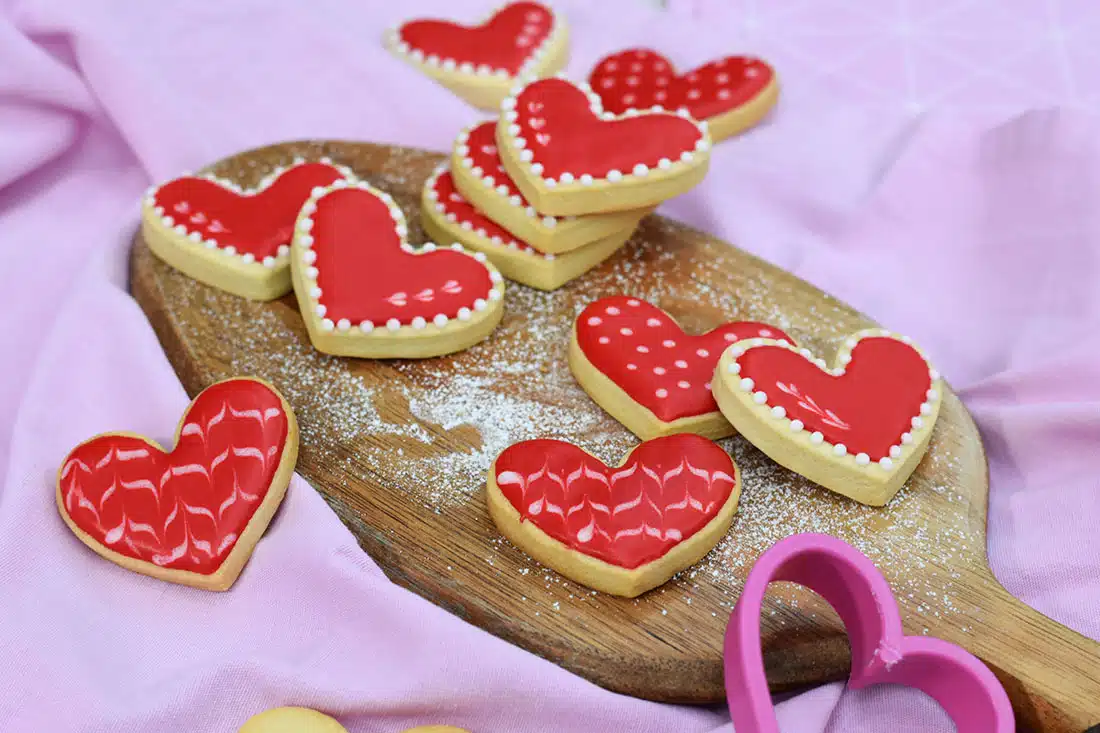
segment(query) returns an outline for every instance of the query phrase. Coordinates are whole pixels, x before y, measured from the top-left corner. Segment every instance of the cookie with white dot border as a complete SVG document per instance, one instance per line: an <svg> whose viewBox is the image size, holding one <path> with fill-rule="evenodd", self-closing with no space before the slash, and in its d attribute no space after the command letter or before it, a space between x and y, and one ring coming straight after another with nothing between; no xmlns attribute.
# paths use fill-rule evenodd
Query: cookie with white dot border
<svg viewBox="0 0 1100 733"><path fill-rule="evenodd" d="M677 74L670 60L652 49L639 48L624 50L606 57L596 64L588 79L593 91L599 95L606 110L620 115L630 109L646 109L656 104L672 109L686 108L695 119L707 121L712 138L717 142L758 124L776 104L779 96L779 83L774 69L761 59L747 56L729 56L713 60L682 74Z"/></svg>
<svg viewBox="0 0 1100 733"><path fill-rule="evenodd" d="M503 277L482 253L469 253L458 243L444 249L428 242L417 250L407 243L408 228L402 212L390 195L363 182L336 181L333 185L316 188L299 213L291 249L291 263L294 289L313 347L328 354L374 358L422 358L458 352L488 337L503 315Z"/></svg>
<svg viewBox="0 0 1100 733"><path fill-rule="evenodd" d="M604 111L599 97L585 84L578 86L560 76L538 80L519 87L504 101L496 132L497 146L503 166L529 203L540 213L561 216L603 213L655 206L694 187L705 177L710 161L711 140L705 123L696 122L685 109L672 113L658 107L643 111L630 109L620 116Z"/></svg>
<svg viewBox="0 0 1100 733"><path fill-rule="evenodd" d="M451 157L451 169L457 191L488 217L519 239L544 253L557 254L569 252L616 234L634 229L643 217L652 211L652 207L634 210L577 216L557 217L540 213L525 198L502 165L496 144L495 134L496 122L488 121L463 130L456 140Z"/></svg>
<svg viewBox="0 0 1100 733"><path fill-rule="evenodd" d="M440 165L426 181L422 194L422 225L429 236L436 242L458 242L471 249L483 253L508 279L545 291L552 291L585 273L615 253L632 235L633 227L614 233L581 248L561 254L543 253L511 234L482 213L457 191L451 172L446 165Z"/></svg>
<svg viewBox="0 0 1100 733"><path fill-rule="evenodd" d="M536 2L513 2L497 8L481 25L467 26L443 19L419 19L408 21L387 32L383 43L395 54L476 107L489 110L496 109L519 78L551 75L564 67L568 59L568 30L563 17L547 6Z"/></svg>
<svg viewBox="0 0 1100 733"><path fill-rule="evenodd" d="M594 301L583 309L574 322L569 349L569 365L576 379L595 402L642 440L677 433L694 433L714 440L734 434L734 429L721 413L713 397L711 384L717 362L726 347L742 340L759 337L794 342L782 330L768 324L746 321L729 322L698 335L687 334L669 314L651 303L630 296L610 296Z"/></svg>
<svg viewBox="0 0 1100 733"><path fill-rule="evenodd" d="M326 158L313 163L297 157L291 165L273 169L253 188L243 188L235 182L209 173L197 176L185 175L148 189L142 203L142 236L152 252L174 268L201 282L249 299L265 301L280 297L291 290L289 247L295 220L302 205L315 187L328 185L339 179L355 180L351 170Z"/></svg>
<svg viewBox="0 0 1100 733"><path fill-rule="evenodd" d="M939 413L943 390L942 378L910 340L881 329L865 329L849 336L840 347L832 369L805 349L771 339L756 339L730 346L721 356L713 381L714 395L723 414L742 435L776 462L822 486L867 505L882 506L889 502L916 468L927 449Z"/></svg>

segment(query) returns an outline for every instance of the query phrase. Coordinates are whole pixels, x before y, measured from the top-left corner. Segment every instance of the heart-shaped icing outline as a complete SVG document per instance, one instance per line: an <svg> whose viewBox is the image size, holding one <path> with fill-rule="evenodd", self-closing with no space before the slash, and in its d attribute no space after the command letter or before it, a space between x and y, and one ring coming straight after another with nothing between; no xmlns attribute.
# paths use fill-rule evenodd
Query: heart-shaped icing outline
<svg viewBox="0 0 1100 733"><path fill-rule="evenodd" d="M707 123L694 120L685 108L673 112L657 106L644 110L629 110L620 116L605 112L600 99L586 83L576 84L560 73L552 77L529 80L517 84L502 103L496 134L497 144L502 164L524 196L539 213L561 216L611 212L652 207L697 185L708 172L712 145ZM658 115L674 115L695 125L700 134L692 151L682 151L677 161L662 157L655 168L639 163L630 171L609 171L605 176L597 177L583 172L564 174L561 180L542 176L543 168L519 134L517 100L527 88L553 79L566 82L588 98L590 109L597 118L606 121Z"/></svg>
<svg viewBox="0 0 1100 733"><path fill-rule="evenodd" d="M494 459L486 475L486 499L490 515L500 532L513 544L541 563L570 579L594 590L621 597L634 598L665 583L672 576L702 559L728 531L736 514L742 488L741 470L736 461L716 444L710 444L728 458L733 469L734 485L724 504L705 525L688 538L673 546L658 558L631 569L618 566L571 548L548 534L540 527L523 517L503 493L497 482L497 462L504 453L530 441L524 441L508 447ZM617 468L626 464L637 450L654 441L645 441L631 448L616 465L611 466L581 447L562 441L557 441L588 455L607 468ZM662 436L658 441L674 438L691 437L707 441L699 435Z"/></svg>
<svg viewBox="0 0 1100 733"><path fill-rule="evenodd" d="M196 175L186 173L147 189L142 200L142 228L144 241L158 257L176 269L199 281L248 299L266 301L281 297L291 290L289 245L281 245L276 256L257 261L248 253L240 254L232 246L224 247L212 239L202 240L156 205L155 196L162 187L184 178L193 177L207 180L239 196L250 197L259 195L272 186L281 176L298 167L313 164L324 164L336 169L346 180L353 181L358 179L351 169L326 157L314 161L298 156L290 164L275 167L253 187L243 187L234 181L208 172Z"/></svg>
<svg viewBox="0 0 1100 733"><path fill-rule="evenodd" d="M552 291L590 270L615 253L633 235L633 228L611 234L582 248L559 255L543 253L511 235L506 243L500 235L489 235L484 228L475 228L467 222L459 223L456 216L440 201L436 187L441 175L448 173L454 176L446 162L438 166L428 178L422 191L422 208L421 221L426 233L436 241L457 241L475 251L484 253L506 278L545 291ZM472 206L477 214L492 222L490 218L470 202L463 199L465 203Z"/></svg>
<svg viewBox="0 0 1100 733"><path fill-rule="evenodd" d="M764 594L769 583L784 581L800 584L822 597L837 611L847 630L852 650L852 669L848 685L856 690L877 683L895 683L919 689L937 701L964 733L1014 733L1015 721L1009 698L994 674L977 658L954 644L933 637L905 635L891 586L868 558L837 538L820 534L799 534L782 539L759 557L748 575L728 625L724 641L724 672L728 706L734 726L739 733L780 733L764 671L760 626Z"/></svg>
<svg viewBox="0 0 1100 733"><path fill-rule="evenodd" d="M325 317L316 282L317 270L307 258L312 246L312 216L319 200L333 192L351 188L367 191L386 204L404 252L418 256L429 254L439 249L434 242L425 243L417 250L407 243L408 228L403 212L390 195L361 181L337 181L329 186L316 188L299 213L291 246L291 268L295 294L312 343L318 350L329 354L370 358L426 358L460 351L488 337L503 317L504 278L483 252L470 253L459 243L451 244L450 249L473 259L487 270L492 285L485 298L476 298L469 307L462 307L455 319L439 313L432 321L417 316L408 325L391 318L386 324L377 326L369 321L354 325L343 319L336 323Z"/></svg>
<svg viewBox="0 0 1100 733"><path fill-rule="evenodd" d="M171 448L166 449L150 437L127 431L111 431L98 434L83 441L69 451L58 470L55 485L55 501L62 519L77 538L100 556L125 569L161 580L212 591L226 591L234 584L284 498L297 461L299 438L298 425L293 411L286 399L270 383L255 377L234 377L214 383L195 396L183 411L177 425ZM265 495L238 536L233 547L217 569L208 574L159 566L151 562L119 553L111 549L79 527L66 509L62 486L63 474L70 457L81 447L93 441L108 437L125 437L141 440L157 451L171 453L178 444L187 419L193 407L213 388L239 381L254 382L268 389L279 399L287 421L287 433L277 468Z"/></svg>
<svg viewBox="0 0 1100 733"><path fill-rule="evenodd" d="M725 350L716 368L712 389L720 409L737 431L774 461L824 487L864 504L880 507L890 501L923 458L938 417L944 387L939 373L929 364L926 354L908 338L875 328L858 331L847 337L835 356L833 369L827 368L824 360L813 356L809 350L771 339L753 339L747 343L734 344ZM830 443L818 433L801 429L800 421L793 421L769 405L763 392L755 391L751 379L742 379L736 360L750 349L765 346L778 346L797 353L834 377L843 374L855 346L864 338L891 338L909 346L924 359L929 368L931 386L918 414L913 416L913 429L901 436L901 442L891 449L891 457L872 463L864 453L853 455Z"/></svg>

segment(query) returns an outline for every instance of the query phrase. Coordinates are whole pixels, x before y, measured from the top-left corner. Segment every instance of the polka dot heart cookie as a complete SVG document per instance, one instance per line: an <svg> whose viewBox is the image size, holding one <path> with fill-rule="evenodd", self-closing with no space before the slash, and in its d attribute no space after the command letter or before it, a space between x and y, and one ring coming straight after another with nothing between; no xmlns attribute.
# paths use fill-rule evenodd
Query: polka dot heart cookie
<svg viewBox="0 0 1100 733"><path fill-rule="evenodd" d="M707 120L713 140L718 141L756 125L777 102L779 91L777 76L773 68L761 59L742 56L732 56L714 60L681 75L677 74L671 62L659 53L649 49L628 49L609 56L599 62L589 76L589 85L600 98L605 109L619 115L631 109L647 109L655 105L670 109L686 109L694 119Z"/></svg>
<svg viewBox="0 0 1100 733"><path fill-rule="evenodd" d="M663 310L640 299L624 296L612 296L592 302L576 318L571 339L569 361L574 375L593 400L641 439L676 433L693 433L714 439L734 434L733 428L720 412L712 394L714 369L724 349L731 344L757 337L791 340L782 330L766 324L753 322L731 322L699 335L689 335Z"/></svg>
<svg viewBox="0 0 1100 733"><path fill-rule="evenodd" d="M722 355L714 375L714 395L723 414L743 436L778 463L827 488L867 505L886 505L917 466L927 449L939 412L943 387L940 376L910 340L879 329L860 331L845 340L831 369L807 350L776 339L758 338L730 346Z"/></svg>
<svg viewBox="0 0 1100 733"><path fill-rule="evenodd" d="M441 19L420 19L409 21L388 32L384 40L386 46L396 55L412 64L428 76L451 90L477 108L495 110L519 78L551 75L564 67L568 57L568 32L564 19L550 8L538 2L513 2L500 7L481 25L467 26Z"/></svg>

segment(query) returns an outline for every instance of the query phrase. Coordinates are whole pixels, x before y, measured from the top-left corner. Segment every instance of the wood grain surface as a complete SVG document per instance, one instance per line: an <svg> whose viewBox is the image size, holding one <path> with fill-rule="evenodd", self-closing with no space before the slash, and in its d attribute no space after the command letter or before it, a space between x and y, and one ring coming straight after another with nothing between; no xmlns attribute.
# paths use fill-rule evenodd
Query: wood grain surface
<svg viewBox="0 0 1100 733"><path fill-rule="evenodd" d="M874 324L865 317L806 283L719 240L657 216L650 216L623 250L594 271L551 294L508 283L504 320L487 341L457 355L422 361L341 359L312 350L292 295L269 303L253 303L199 284L157 260L137 235L132 256L132 287L189 394L228 376L251 375L267 379L282 391L299 416L302 440L298 471L318 490L392 580L476 625L611 690L661 701L712 702L724 700L721 653L724 630L744 578L757 556L787 534L810 531L830 533L856 546L876 563L895 589L907 634L931 634L962 645L986 661L1006 684L1022 724L1036 730L1078 733L1100 721L1100 645L1055 623L1008 596L987 568L985 545L987 470L978 430L955 395L948 390L927 456L899 495L884 509L865 507L819 488L780 467L738 437L721 442L736 458L745 478L741 506L730 533L697 565L636 600L620 599L589 591L538 565L499 536L486 511L483 474L496 454L513 441L560 436L614 463L637 441L589 399L569 373L566 357L571 319L592 299L621 292L648 299L668 311L692 332L738 318L772 322L827 359L847 333ZM836 616L822 600L797 585L772 585L761 622L766 672L774 690L844 678L849 664L848 642ZM420 187L442 155L359 143L301 142L252 151L211 167L245 186L297 155L315 159L326 154L395 196L410 220L410 242L424 241L418 211Z"/></svg>

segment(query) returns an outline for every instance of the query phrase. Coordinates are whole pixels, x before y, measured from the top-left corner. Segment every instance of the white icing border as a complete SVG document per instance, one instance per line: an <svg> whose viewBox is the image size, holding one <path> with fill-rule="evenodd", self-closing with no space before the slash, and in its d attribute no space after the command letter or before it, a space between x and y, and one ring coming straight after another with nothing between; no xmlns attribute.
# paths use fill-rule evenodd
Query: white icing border
<svg viewBox="0 0 1100 733"><path fill-rule="evenodd" d="M279 245L276 256L268 256L258 263L251 253L239 254L233 245L220 243L213 239L202 240L197 231L189 231L184 224L177 224L173 217L167 215L163 207L156 205L156 195L161 188L186 178L205 179L241 196L249 197L258 195L273 185L283 174L302 166L312 164L325 164L337 169L346 181L354 181L358 178L349 167L334 162L327 156L315 161L296 156L290 165L276 167L263 177L255 187L244 188L234 181L208 173L196 175L186 172L178 177L148 188L143 198L143 208L157 218L161 225L178 237L210 250L217 250L228 256L237 258L244 264L253 264L269 269L289 263L290 243Z"/></svg>
<svg viewBox="0 0 1100 733"><path fill-rule="evenodd" d="M326 187L315 187L309 199L303 205L295 224L292 244L300 250L300 266L312 317L318 318L321 331L330 332L336 331L349 336L368 336L372 334L392 335L404 331L423 331L431 325L438 332L450 327L457 328L456 323L470 321L475 312L486 311L489 301L502 300L504 290L503 277L483 253L468 253L460 243L453 243L449 248L474 259L485 267L490 275L491 287L485 298L474 299L473 310L465 306L459 309L455 319L439 312L429 321L417 315L406 325L395 317L378 326L369 320L354 325L346 318L335 322L325 316L327 307L318 300L324 294L316 282L318 271L313 265L317 254L312 250L313 238L309 233L313 226L312 214L321 198L335 191L352 188L368 191L386 204L400 240L402 250L416 254L430 253L439 248L435 243L427 242L417 250L407 243L408 228L403 212L389 194L373 187L365 181L338 180Z"/></svg>
<svg viewBox="0 0 1100 733"><path fill-rule="evenodd" d="M836 355L836 367L829 369L824 359L814 358L809 349L796 347L785 340L758 338L748 339L732 344L724 350L718 369L725 369L721 377L727 381L731 390L751 394L753 407L783 424L794 434L803 432L804 424L799 420L788 419L782 406L769 406L766 392L756 390L752 378L738 378L742 368L738 359L753 348L763 346L779 346L797 353L826 373L835 376L843 375L847 364L851 361L851 352L865 338L890 338L910 346L922 357L929 369L930 387L916 415L911 418L912 431L930 429L935 423L925 425L924 417L934 412L933 404L942 398L942 376L932 367L925 353L908 338L883 329L866 329L850 335ZM866 453L850 454L843 443L834 444L825 439L822 433L816 431L809 435L809 443L828 450L829 454L836 459L849 461L849 465L862 470L882 469L889 472L908 449L917 442L908 430L900 436L900 443L892 446L887 456L874 463Z"/></svg>
<svg viewBox="0 0 1100 733"><path fill-rule="evenodd" d="M507 141L517 152L515 156L527 175L538 180L543 187L554 190L587 190L595 184L629 183L655 177L659 179L673 176L697 165L700 158L705 159L713 145L707 121L696 121L684 106L672 112L656 104L647 110L628 109L621 116L604 111L601 98L593 91L587 82L577 84L569 80L565 74L560 72L551 77L534 79L528 78L515 86L501 104L501 115L497 130L502 130ZM700 133L693 150L683 151L676 161L662 157L654 168L638 162L631 171L625 172L612 169L602 178L585 173L565 172L557 179L543 177L543 165L534 159L534 153L527 147L526 140L519 136L518 114L515 109L518 97L530 86L550 79L565 81L589 98L591 111L599 118L607 121L658 114L678 116L692 123Z"/></svg>
<svg viewBox="0 0 1100 733"><path fill-rule="evenodd" d="M434 210L440 214L449 222L482 238L487 245L504 250L511 250L530 257L547 261L552 261L556 258L554 254L540 252L529 244L513 237L507 243L503 242L499 236L494 235L490 237L484 228L474 229L470 222L458 222L456 217L453 213L446 211L446 206L438 200L438 194L435 187L441 174L450 170L449 163L443 162L436 167L425 183L423 196L432 202ZM456 189L455 193L485 218L490 219L487 215L463 197Z"/></svg>
<svg viewBox="0 0 1100 733"><path fill-rule="evenodd" d="M563 39L564 25L555 9L539 1L542 7L551 14L551 24L549 32L540 44L527 57L518 71L514 74L503 68L493 68L486 64L475 66L469 62L462 62L449 58L441 58L433 54L426 55L421 49L413 48L401 38L401 30L406 24L422 20L441 20L458 24L454 20L419 18L408 20L394 28L389 29L384 36L384 43L393 53L417 66L464 76L483 79L494 78L503 81L515 79L534 73L539 65L544 62L553 47ZM499 12L516 3L505 3L495 7L479 22L464 27L472 28L484 25L493 19Z"/></svg>

